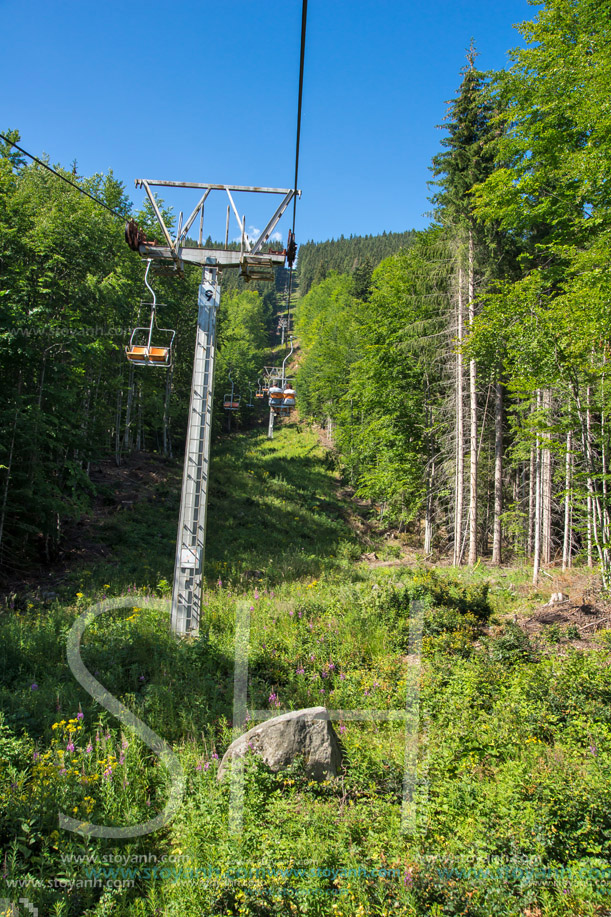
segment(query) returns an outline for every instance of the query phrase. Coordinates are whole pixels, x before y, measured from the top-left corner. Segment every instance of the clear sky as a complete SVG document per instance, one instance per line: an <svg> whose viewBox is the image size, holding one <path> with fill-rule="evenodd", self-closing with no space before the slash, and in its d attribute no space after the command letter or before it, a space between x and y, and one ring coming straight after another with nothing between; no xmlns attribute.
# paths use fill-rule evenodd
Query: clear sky
<svg viewBox="0 0 611 917"><path fill-rule="evenodd" d="M134 190L135 177L281 187L290 187L293 183L301 9L301 0L256 3L243 0L176 0L166 4L155 0L0 0L0 130L19 129L26 150L67 167L76 159L80 175L110 170L123 181L136 208L142 204L143 192ZM447 100L455 94L471 36L477 42L480 69L505 67L508 49L523 43L512 25L535 16L536 8L520 0L309 0L299 183L303 193L297 209L297 242L427 226L429 164L440 143ZM252 228L261 228L275 207L274 199L238 202ZM219 198L206 215L207 227L214 239L224 237L225 201ZM190 191L164 197L177 210L190 211L195 202ZM290 224L288 213L279 226L284 236Z"/></svg>

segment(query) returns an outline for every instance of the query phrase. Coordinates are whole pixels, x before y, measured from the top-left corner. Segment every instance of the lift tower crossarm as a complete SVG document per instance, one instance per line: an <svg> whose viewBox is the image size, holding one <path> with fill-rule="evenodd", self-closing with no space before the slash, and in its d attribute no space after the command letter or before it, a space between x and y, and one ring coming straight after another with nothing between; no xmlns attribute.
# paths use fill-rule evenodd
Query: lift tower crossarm
<svg viewBox="0 0 611 917"><path fill-rule="evenodd" d="M240 268L244 257L239 250L229 250L183 247L179 249L178 255L182 261L203 265L209 263L210 259L214 259L220 268ZM142 257L162 260L171 258L173 250L166 246L144 244L139 246L139 252ZM255 256L247 252L246 257L255 261L270 262L276 266L282 266L285 261L284 253L271 252L261 253Z"/></svg>

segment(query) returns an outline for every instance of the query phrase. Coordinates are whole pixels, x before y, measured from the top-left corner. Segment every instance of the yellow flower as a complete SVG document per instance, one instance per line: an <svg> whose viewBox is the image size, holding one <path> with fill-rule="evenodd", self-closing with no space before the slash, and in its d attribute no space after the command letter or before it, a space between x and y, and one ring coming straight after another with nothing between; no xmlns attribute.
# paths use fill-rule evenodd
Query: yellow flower
<svg viewBox="0 0 611 917"><path fill-rule="evenodd" d="M110 584L104 584L102 588L106 589L110 588Z"/></svg>
<svg viewBox="0 0 611 917"><path fill-rule="evenodd" d="M81 592L77 592L76 595L77 598L79 598L83 597L84 594Z"/></svg>

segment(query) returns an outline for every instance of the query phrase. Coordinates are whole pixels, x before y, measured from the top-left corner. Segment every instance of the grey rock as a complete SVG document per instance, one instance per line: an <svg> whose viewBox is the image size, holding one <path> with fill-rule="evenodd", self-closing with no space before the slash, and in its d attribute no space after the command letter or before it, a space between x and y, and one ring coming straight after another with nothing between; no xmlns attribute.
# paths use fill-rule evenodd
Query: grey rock
<svg viewBox="0 0 611 917"><path fill-rule="evenodd" d="M223 779L227 770L227 766L233 758L244 756L249 749L260 756L264 762L274 773L291 764L297 756L303 756L306 772L312 779L321 780L336 775L341 762L341 751L338 740L325 707L319 706L286 713L268 720L254 727L231 744L222 759L218 773L218 780Z"/></svg>

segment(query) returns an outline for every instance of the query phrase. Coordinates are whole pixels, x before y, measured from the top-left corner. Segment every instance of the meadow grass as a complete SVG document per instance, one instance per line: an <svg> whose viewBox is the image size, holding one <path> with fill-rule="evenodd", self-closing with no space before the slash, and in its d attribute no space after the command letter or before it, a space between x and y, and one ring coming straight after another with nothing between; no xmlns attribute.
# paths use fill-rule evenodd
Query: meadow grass
<svg viewBox="0 0 611 917"><path fill-rule="evenodd" d="M511 583L520 583L520 569L495 574L482 567L465 574L422 567L372 568L355 560L359 548L338 493L336 472L311 432L287 423L270 443L259 431L224 439L216 449L210 502L204 625L200 637L178 641L169 632L167 608L147 608L150 596L167 597L173 559L172 515L176 513L179 472L171 469L155 498L105 525L114 564L83 569L71 595L46 607L4 613L0 621L1 706L0 789L4 878L0 898L27 897L44 915L158 915L321 915L436 915L562 917L607 914L611 901L607 876L611 839L611 693L607 645L559 656L504 619L519 605ZM344 754L339 777L318 783L308 779L301 762L275 775L254 757L245 759L242 830L229 830L230 785L216 780L219 760L236 733L253 726L252 711L296 709L322 704L332 711L404 711L419 699L417 806L405 806L406 731L401 721L335 721ZM126 607L103 615L87 629L81 654L89 672L173 747L186 776L186 791L176 817L163 830L131 840L87 839L58 828L58 811L110 827L137 824L162 810L169 790L168 773L151 750L103 710L74 679L66 663L66 634L88 604L129 590ZM243 722L232 722L235 626L238 605L249 608L248 712ZM418 666L409 614L423 608L422 666Z"/></svg>

